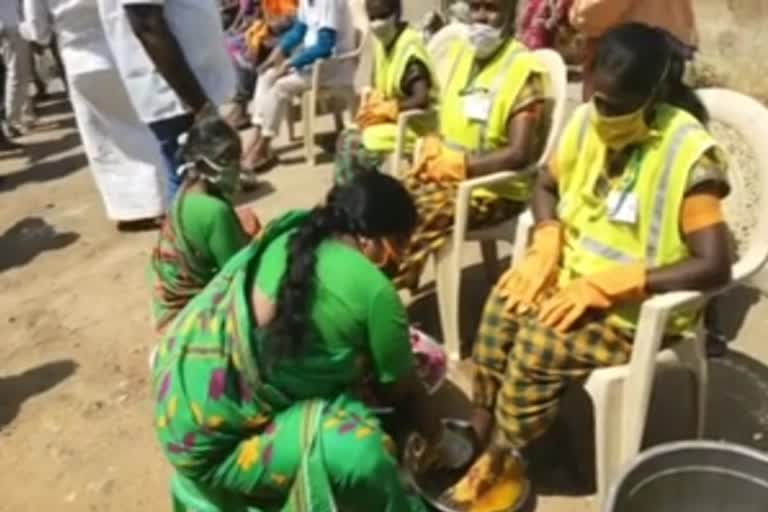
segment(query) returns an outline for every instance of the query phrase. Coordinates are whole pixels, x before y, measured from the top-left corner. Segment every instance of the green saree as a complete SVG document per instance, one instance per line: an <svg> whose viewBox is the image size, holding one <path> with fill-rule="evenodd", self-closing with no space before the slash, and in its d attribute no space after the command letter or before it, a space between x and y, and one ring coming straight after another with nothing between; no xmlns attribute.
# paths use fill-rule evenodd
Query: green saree
<svg viewBox="0 0 768 512"><path fill-rule="evenodd" d="M301 224L307 214L291 213L270 224L259 239L232 258L208 286L171 322L160 344L153 374L155 405L155 429L164 453L177 472L173 485L176 511L201 508L183 503L178 490L191 490L218 511L305 512L355 511L418 512L426 510L419 500L409 495L400 480L390 438L381 429L375 416L359 401L343 391L330 398L295 400L273 385L260 363L259 353L264 334L251 321L250 300L254 272L266 247L277 237Z"/></svg>

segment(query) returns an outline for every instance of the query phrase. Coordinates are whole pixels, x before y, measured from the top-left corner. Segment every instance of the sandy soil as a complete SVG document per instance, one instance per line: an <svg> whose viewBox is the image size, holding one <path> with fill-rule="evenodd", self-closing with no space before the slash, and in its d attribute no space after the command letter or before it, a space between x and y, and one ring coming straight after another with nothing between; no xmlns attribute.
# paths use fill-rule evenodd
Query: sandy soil
<svg viewBox="0 0 768 512"><path fill-rule="evenodd" d="M151 430L146 361L153 338L148 319L148 291L144 278L144 270L156 233L119 234L106 218L85 163L71 113L63 101L43 104L40 129L23 140L28 150L20 156L0 155L0 321L5 326L0 356L0 512L37 512L45 509L66 512L128 512L168 510L167 467L156 448ZM755 290L745 288L736 291L722 304L720 321L729 337L735 339L729 358L712 363L713 396L710 401L708 435L768 449L768 347L762 342L768 325L768 305ZM569 440L565 445L544 440L542 452L535 456L545 493L562 497L542 499L539 511L587 511L586 499L561 496L589 494L589 487L561 483L588 472L589 432L566 420L552 434ZM330 167L326 161L315 170L302 165L300 147L293 142L282 155L287 164L268 176L269 186L253 203L259 215L267 219L286 208L314 204L330 183ZM466 333L471 331L487 288L474 251L468 252L465 283ZM428 295L412 304L413 315L430 328L437 326L434 298ZM681 402L669 396L652 415L653 419L675 417ZM665 421L648 430L662 432L655 439L675 438ZM663 389L679 390L679 382Z"/></svg>

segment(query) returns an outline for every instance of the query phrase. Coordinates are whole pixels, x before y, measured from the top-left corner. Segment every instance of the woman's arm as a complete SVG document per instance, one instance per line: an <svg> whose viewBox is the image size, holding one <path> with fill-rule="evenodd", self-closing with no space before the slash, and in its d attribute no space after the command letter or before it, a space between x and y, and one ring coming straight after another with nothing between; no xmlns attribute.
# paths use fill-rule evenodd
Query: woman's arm
<svg viewBox="0 0 768 512"><path fill-rule="evenodd" d="M223 267L233 255L240 251L248 242L248 238L244 231L239 219L234 210L230 207L224 208L222 204L222 208L218 209L212 223L212 228L209 234L208 242L210 250L219 268Z"/></svg>
<svg viewBox="0 0 768 512"><path fill-rule="evenodd" d="M677 290L706 290L726 285L732 278L731 255L731 245L727 227L723 219L721 207L722 187L718 183L706 182L693 188L686 197L683 209L682 229L684 238L690 253L690 257L679 263L647 271L646 291L653 294L669 292ZM695 217L699 216L701 211L710 219L703 228Z"/></svg>
<svg viewBox="0 0 768 512"><path fill-rule="evenodd" d="M429 108L431 102L430 93L431 83L429 71L423 63L416 59L412 59L407 65L404 73L404 77L400 88L405 95L398 100L399 111L420 109L424 110Z"/></svg>
<svg viewBox="0 0 768 512"><path fill-rule="evenodd" d="M307 31L307 25L299 20L297 18L288 30L281 36L278 47L282 52L283 56L287 57L291 55L296 48L301 45Z"/></svg>
<svg viewBox="0 0 768 512"><path fill-rule="evenodd" d="M395 408L404 421L430 441L436 440L442 431L441 419L429 409L432 403L422 382L416 372L415 358L412 352L406 311L393 286L389 285L381 290L373 300L370 309L368 324L369 341L373 368L377 382L376 393L378 398L387 405Z"/></svg>
<svg viewBox="0 0 768 512"><path fill-rule="evenodd" d="M557 220L557 207L559 200L558 185L556 178L555 162L553 161L539 169L531 200L531 207L536 225L546 220Z"/></svg>
<svg viewBox="0 0 768 512"><path fill-rule="evenodd" d="M508 144L503 148L483 154L469 156L467 166L467 173L469 177L478 177L506 170L513 171L523 169L532 163L534 157L532 149L537 124L540 120L543 101L533 105L528 109L519 112L508 120L507 131Z"/></svg>
<svg viewBox="0 0 768 512"><path fill-rule="evenodd" d="M337 35L336 30L328 28L323 28L319 30L316 44L306 48L293 58L290 63L291 68L300 69L311 65L318 60L323 59L327 59L331 56L336 45Z"/></svg>
<svg viewBox="0 0 768 512"><path fill-rule="evenodd" d="M476 177L503 171L511 171L520 170L532 164L538 156L543 146L538 132L547 110L547 102L543 76L538 73L532 73L518 95L507 123L507 136L508 144L503 148L482 155L473 155L468 158L467 173L469 177Z"/></svg>
<svg viewBox="0 0 768 512"><path fill-rule="evenodd" d="M23 0L23 20L19 27L20 33L25 40L42 45L47 45L52 36L51 14L41 0Z"/></svg>

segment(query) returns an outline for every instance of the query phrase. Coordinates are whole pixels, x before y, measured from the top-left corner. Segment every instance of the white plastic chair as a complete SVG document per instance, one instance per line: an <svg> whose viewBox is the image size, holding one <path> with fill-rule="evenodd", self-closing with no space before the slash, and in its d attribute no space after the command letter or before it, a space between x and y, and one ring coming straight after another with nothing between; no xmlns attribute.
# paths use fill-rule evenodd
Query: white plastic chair
<svg viewBox="0 0 768 512"><path fill-rule="evenodd" d="M460 321L460 297L462 252L465 241L480 241L483 252L483 258L487 267L496 266L496 241L514 242L517 222L517 216L490 228L467 232L471 194L478 188L499 184L515 176L515 172L505 171L490 175L464 181L459 185L456 206L452 239L445 244L435 257L436 287L442 332L449 359L454 362L461 360ZM539 161L540 165L548 161L555 147L564 121L567 97L567 73L565 64L560 56L552 50L546 49L533 52L546 68L550 76L551 90L554 103L551 116L550 131L545 148Z"/></svg>
<svg viewBox="0 0 768 512"><path fill-rule="evenodd" d="M726 290L722 289L709 293L682 291L653 296L643 303L630 361L627 365L595 370L587 381L585 387L593 402L595 431L597 499L600 505L625 464L639 453L644 432L656 366L680 366L692 372L697 381L697 430L699 437L703 436L707 395L708 375L703 327L700 322L691 338L685 339L669 349L660 351L667 321L672 312L683 307L702 306L712 297ZM757 161L760 192L760 211L764 212L768 201L768 147L765 143L768 138L768 110L755 100L735 92L721 89L705 89L698 92L707 107L713 120L728 125L740 134L751 149ZM745 250L733 268L733 285L744 283L758 273L768 259L768 213L760 217ZM524 214L519 220L513 257L516 261L524 254L533 222L531 214Z"/></svg>
<svg viewBox="0 0 768 512"><path fill-rule="evenodd" d="M427 51L433 64L435 73L438 80L446 76L448 70L443 68L449 51L455 41L459 39L466 39L468 32L467 25L460 23L451 23L440 30L430 39L427 45ZM405 155L406 133L407 128L412 119L421 116L428 115L431 111L424 109L414 109L401 112L398 118L398 122L395 149L391 157L389 165L389 173L397 177L401 171L400 167ZM443 87L444 83L438 83L439 87Z"/></svg>
<svg viewBox="0 0 768 512"><path fill-rule="evenodd" d="M343 101L346 109L351 111L357 108L357 94L354 81L344 86L335 85L327 87L322 86L320 82L321 74L324 68L346 62L351 62L359 67L369 36L369 27L362 0L348 0L353 24L358 36L358 45L356 50L327 59L318 60L312 67L312 80L310 89L302 95L301 104L305 158L309 165L314 166L316 161L314 141L318 102L329 103L335 100ZM335 111L338 125L339 112Z"/></svg>

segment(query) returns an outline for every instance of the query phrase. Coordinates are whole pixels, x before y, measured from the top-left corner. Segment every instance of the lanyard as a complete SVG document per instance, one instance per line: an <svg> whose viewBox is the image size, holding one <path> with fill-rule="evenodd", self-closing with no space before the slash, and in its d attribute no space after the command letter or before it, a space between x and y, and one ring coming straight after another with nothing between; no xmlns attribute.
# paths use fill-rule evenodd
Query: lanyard
<svg viewBox="0 0 768 512"><path fill-rule="evenodd" d="M636 185L639 179L640 169L642 161L641 150L637 147L632 153L628 165L630 172L621 179L623 185L621 191L620 196L612 213L615 214L621 210L625 201Z"/></svg>

